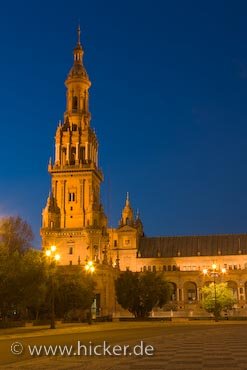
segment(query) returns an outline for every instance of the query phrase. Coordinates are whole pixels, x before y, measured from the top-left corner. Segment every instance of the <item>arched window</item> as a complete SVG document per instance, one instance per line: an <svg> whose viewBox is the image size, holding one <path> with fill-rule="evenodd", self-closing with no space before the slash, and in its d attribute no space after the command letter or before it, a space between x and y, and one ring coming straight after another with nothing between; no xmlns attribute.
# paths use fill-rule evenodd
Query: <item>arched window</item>
<svg viewBox="0 0 247 370"><path fill-rule="evenodd" d="M71 157L70 164L73 165L75 164L76 156L76 148L75 147L71 147Z"/></svg>
<svg viewBox="0 0 247 370"><path fill-rule="evenodd" d="M72 110L77 110L78 108L78 98L75 96L73 96L72 101Z"/></svg>

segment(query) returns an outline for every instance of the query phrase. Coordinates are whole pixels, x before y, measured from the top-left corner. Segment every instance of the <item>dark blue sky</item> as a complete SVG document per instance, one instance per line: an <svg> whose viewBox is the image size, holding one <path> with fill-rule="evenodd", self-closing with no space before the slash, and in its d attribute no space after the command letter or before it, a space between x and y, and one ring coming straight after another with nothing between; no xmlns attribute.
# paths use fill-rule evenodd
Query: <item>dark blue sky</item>
<svg viewBox="0 0 247 370"><path fill-rule="evenodd" d="M130 192L133 208L139 207L147 235L230 233L247 231L247 15L247 4L243 1L113 1L15 1L1 4L0 20L1 70L0 96L1 112L1 133L0 214L19 214L30 222L37 236L35 246L39 245L39 229L41 221L41 210L45 204L50 185L47 169L48 157L53 154L54 136L58 120L63 118L65 106L65 92L64 81L72 63L72 51L76 41L76 27L79 19L81 24L86 67L92 82L90 105L92 114L92 125L96 130L100 143L100 161L105 175L102 196L111 225L116 225L124 202L126 190Z"/></svg>

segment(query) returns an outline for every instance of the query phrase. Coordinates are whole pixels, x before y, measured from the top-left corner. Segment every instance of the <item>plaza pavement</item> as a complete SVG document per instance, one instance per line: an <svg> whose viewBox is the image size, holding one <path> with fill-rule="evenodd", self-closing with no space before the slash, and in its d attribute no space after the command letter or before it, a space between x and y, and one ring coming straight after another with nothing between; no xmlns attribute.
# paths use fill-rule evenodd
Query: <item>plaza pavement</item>
<svg viewBox="0 0 247 370"><path fill-rule="evenodd" d="M45 343L54 336L64 338L72 331L75 338L80 332L80 338L105 338L109 343L128 344L134 345L141 340L154 346L156 354L152 357L82 357L63 357L59 356L30 358L0 366L1 369L23 369L31 370L36 369L41 370L48 369L71 370L75 369L96 370L139 370L147 368L149 370L247 370L247 323L243 322L232 323L228 322L206 322L170 323L165 322L161 323L112 323L87 326L59 328L53 331L43 328L32 331L24 330L16 334L10 331L0 336L0 349L6 340L6 335L9 341L26 338L45 338Z"/></svg>

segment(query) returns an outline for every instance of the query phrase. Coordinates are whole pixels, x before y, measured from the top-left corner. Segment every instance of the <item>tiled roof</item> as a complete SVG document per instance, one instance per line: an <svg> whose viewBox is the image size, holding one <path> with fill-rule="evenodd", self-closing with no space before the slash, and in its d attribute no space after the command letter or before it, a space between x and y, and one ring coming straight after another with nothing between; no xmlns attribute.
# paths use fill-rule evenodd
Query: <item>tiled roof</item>
<svg viewBox="0 0 247 370"><path fill-rule="evenodd" d="M207 256L243 254L247 254L247 234L231 234L227 235L219 235L197 236L176 236L154 237L144 237L140 239L138 254L138 257L143 258L172 257L176 257Z"/></svg>

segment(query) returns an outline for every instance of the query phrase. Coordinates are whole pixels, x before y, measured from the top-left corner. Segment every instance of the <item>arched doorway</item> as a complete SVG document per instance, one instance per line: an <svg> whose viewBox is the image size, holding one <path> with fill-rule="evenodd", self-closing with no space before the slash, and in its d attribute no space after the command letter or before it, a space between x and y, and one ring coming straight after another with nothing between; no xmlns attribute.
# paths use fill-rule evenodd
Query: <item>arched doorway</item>
<svg viewBox="0 0 247 370"><path fill-rule="evenodd" d="M167 284L169 284L171 292L170 295L170 301L177 301L177 286L174 282L170 282Z"/></svg>
<svg viewBox="0 0 247 370"><path fill-rule="evenodd" d="M184 284L184 288L183 286L184 292L184 298L185 302L189 303L193 303L193 302L197 301L197 287L196 283L189 281L185 283Z"/></svg>
<svg viewBox="0 0 247 370"><path fill-rule="evenodd" d="M236 300L238 300L238 290L237 283L233 281L229 281L228 280L227 285L232 291L233 295Z"/></svg>

